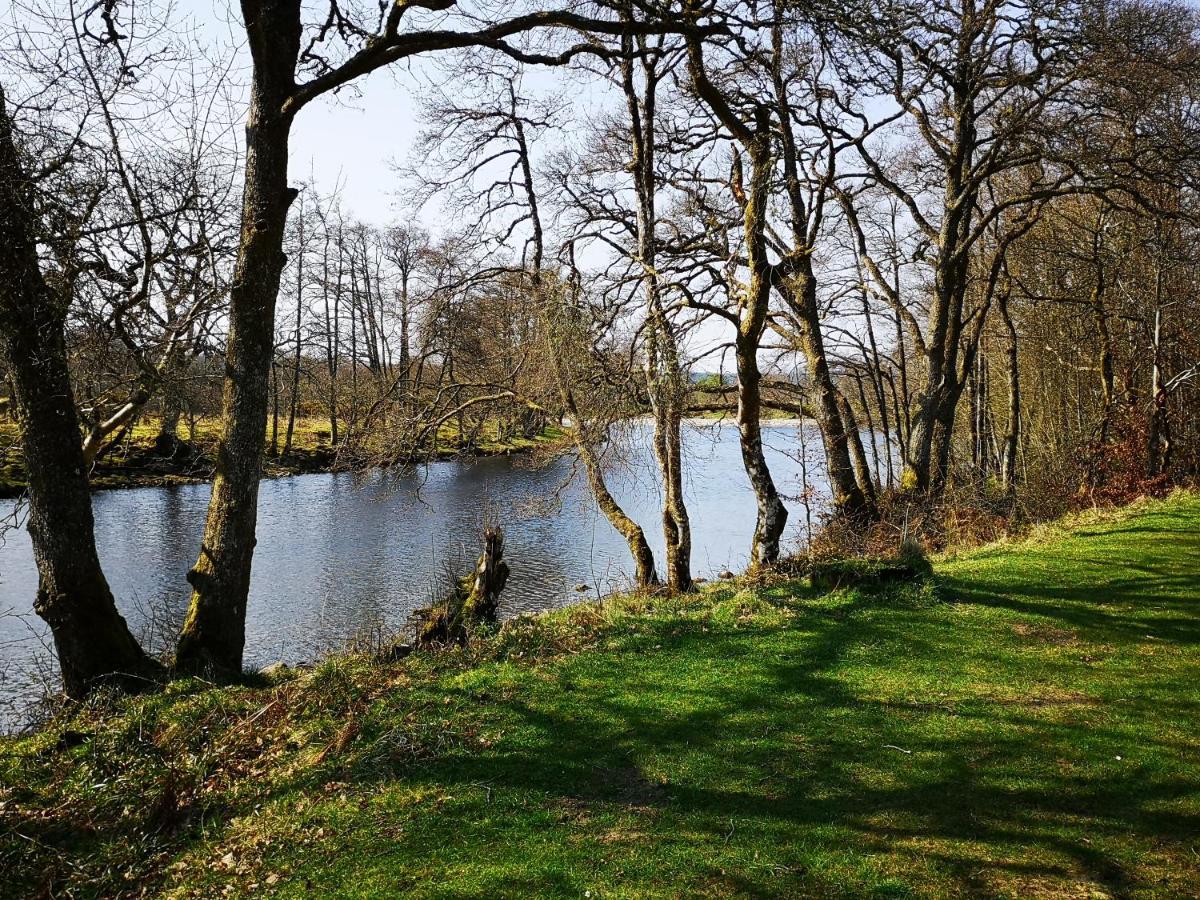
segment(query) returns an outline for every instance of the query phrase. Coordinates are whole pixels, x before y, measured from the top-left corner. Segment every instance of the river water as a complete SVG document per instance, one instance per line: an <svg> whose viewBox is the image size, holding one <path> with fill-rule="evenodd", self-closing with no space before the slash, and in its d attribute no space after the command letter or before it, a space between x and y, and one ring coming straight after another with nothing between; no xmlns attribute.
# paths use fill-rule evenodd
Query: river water
<svg viewBox="0 0 1200 900"><path fill-rule="evenodd" d="M447 590L451 577L469 570L477 555L483 523L503 525L512 574L500 607L504 616L550 608L627 588L632 568L626 544L594 507L581 468L570 454L540 463L520 455L433 463L402 472L313 474L264 481L260 490L258 536L247 617L246 666L309 661L365 635L387 633L404 625L411 612ZM207 484L99 492L93 498L99 554L120 609L146 643L156 649L169 646L183 618L189 595L185 575L197 556L210 489ZM755 517L755 502L741 462L735 425L690 423L685 435L686 495L692 525L694 574L710 578L726 568L737 572L746 566ZM0 726L35 691L37 682L53 669L45 626L31 612L38 579L27 532L9 528L0 545ZM615 496L644 528L661 562L660 494L645 423L635 423L617 440L623 462L609 475ZM793 499L802 494L804 468L813 490L814 516L827 492L819 434L811 424L771 423L764 428L769 463L781 492ZM786 543L794 548L805 538L807 514L798 499L791 500ZM0 517L11 515L14 502L0 500Z"/></svg>

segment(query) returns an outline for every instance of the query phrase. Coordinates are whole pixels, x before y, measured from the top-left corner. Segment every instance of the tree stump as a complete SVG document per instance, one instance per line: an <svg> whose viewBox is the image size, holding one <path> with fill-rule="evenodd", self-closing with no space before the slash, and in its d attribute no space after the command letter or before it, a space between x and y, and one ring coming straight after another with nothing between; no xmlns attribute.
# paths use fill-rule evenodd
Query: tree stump
<svg viewBox="0 0 1200 900"><path fill-rule="evenodd" d="M484 549L473 572L459 580L455 591L441 603L426 611L425 621L420 627L416 645L425 648L466 643L471 631L480 624L496 623L499 597L507 581L510 570L503 558L504 536L501 528L488 528L484 535Z"/></svg>

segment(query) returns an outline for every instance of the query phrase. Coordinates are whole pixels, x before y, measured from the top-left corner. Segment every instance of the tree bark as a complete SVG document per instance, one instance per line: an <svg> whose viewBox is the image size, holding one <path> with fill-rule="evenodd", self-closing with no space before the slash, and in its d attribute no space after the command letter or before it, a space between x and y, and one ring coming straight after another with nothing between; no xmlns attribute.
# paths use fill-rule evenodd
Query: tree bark
<svg viewBox="0 0 1200 900"><path fill-rule="evenodd" d="M761 425L762 394L757 354L766 325L773 272L766 243L766 223L773 169L770 114L763 104L756 107L752 126L742 121L706 73L702 42L692 34L687 41L689 72L698 94L749 155L751 163L750 190L743 195L741 161L735 148L731 189L742 208L749 279L739 317L729 316L737 330L734 341L737 376L737 422L744 467L757 501L756 525L751 548L751 569L770 566L780 558L780 540L789 516L775 485L763 452Z"/></svg>
<svg viewBox="0 0 1200 900"><path fill-rule="evenodd" d="M143 687L159 668L145 655L118 612L98 558L87 473L69 370L65 340L65 306L51 291L40 271L33 231L33 189L17 154L3 92L0 88L0 284L0 350L14 390L14 402L20 418L29 489L29 532L40 579L34 609L51 627L66 694L78 699L100 684L114 684L127 689Z"/></svg>
<svg viewBox="0 0 1200 900"><path fill-rule="evenodd" d="M625 511L609 491L596 447L605 435L595 433L595 427L585 421L576 401L567 365L570 354L570 337L573 331L567 311L567 329L557 328L561 320L550 302L552 288L543 274L544 235L529 147L522 119L518 114L516 94L510 86L510 110L531 224L533 253L531 278L534 301L539 311L542 325L550 338L549 357L552 371L564 413L571 418L573 441L584 466L592 493L603 515L626 542L634 561L636 585L642 590L659 586L654 556L642 529ZM407 374L409 368L408 347L408 274L405 270L402 285L402 364Z"/></svg>
<svg viewBox="0 0 1200 900"><path fill-rule="evenodd" d="M789 515L780 497L763 452L761 421L761 376L756 355L763 328L750 310L735 338L735 358L737 373L737 403L736 418L743 464L755 494L757 509L755 530L751 550L751 567L756 568L773 565L780 556L780 541ZM757 288L752 278L749 294L753 297L757 290L766 295L766 283ZM753 303L765 306L765 299Z"/></svg>
<svg viewBox="0 0 1200 900"><path fill-rule="evenodd" d="M476 627L483 624L493 624L497 621L499 597L507 582L511 570L503 558L504 537L501 528L487 528L484 537L484 549L472 573L459 580L453 593L442 602L426 611L427 617L417 637L417 646L424 648L433 648L456 644L465 644Z"/></svg>
<svg viewBox="0 0 1200 900"><path fill-rule="evenodd" d="M856 477L851 455L850 437L841 414L841 396L832 378L824 345L817 300L815 275L811 267L811 257L806 254L797 261L793 272L794 284L777 283L777 288L792 309L799 325L798 340L807 365L815 401L813 407L822 436L834 506L839 514L852 519L860 519L874 515L874 503Z"/></svg>
<svg viewBox="0 0 1200 900"><path fill-rule="evenodd" d="M291 452L298 409L303 343L302 336L303 314L304 260L306 242L303 198L302 197L298 220L297 268L296 287L295 348L291 377L289 407L283 452L285 456Z"/></svg>
<svg viewBox="0 0 1200 900"><path fill-rule="evenodd" d="M640 97L634 74L634 40L628 35L622 38L622 72L631 136L630 170L633 174L636 198L637 260L643 271L647 311L646 383L655 423L653 440L654 452L663 481L662 523L666 553L667 585L672 592L692 591L690 523L683 494L682 461L682 412L686 391L680 366L677 339L662 301L657 264L656 204L657 174L655 169L657 84L661 75L654 60L642 57L643 84Z"/></svg>
<svg viewBox="0 0 1200 900"><path fill-rule="evenodd" d="M858 514L865 513L872 509L876 499L871 465L868 461L859 431L857 420L849 403L844 396L839 395L839 403L840 419L844 425L844 432L848 446L848 454L852 462L857 488L862 495L866 505Z"/></svg>
<svg viewBox="0 0 1200 900"><path fill-rule="evenodd" d="M245 616L255 538L257 503L270 390L269 380L274 348L275 306L285 259L282 249L287 211L297 192L287 186L288 146L292 116L283 109L294 87L294 71L300 47L300 19L290 0L246 0L243 7L253 64L252 95L246 131L247 141L241 239L231 292L223 399L224 412L214 483L199 559L187 577L193 588L189 611L177 645L176 664L179 669L227 677L240 675L245 638Z"/></svg>
<svg viewBox="0 0 1200 900"><path fill-rule="evenodd" d="M998 294L998 308L1007 336L1005 351L1007 364L1008 390L1008 422L1002 447L1001 470L1001 478L1006 493L1014 493L1016 486L1016 466L1020 435L1021 402L1018 335L1009 308L1009 292L1005 289Z"/></svg>
<svg viewBox="0 0 1200 900"><path fill-rule="evenodd" d="M161 456L173 456L179 449L178 429L182 413L182 402L178 388L172 384L167 384L164 388L162 403L162 417L158 433L155 439L155 449Z"/></svg>

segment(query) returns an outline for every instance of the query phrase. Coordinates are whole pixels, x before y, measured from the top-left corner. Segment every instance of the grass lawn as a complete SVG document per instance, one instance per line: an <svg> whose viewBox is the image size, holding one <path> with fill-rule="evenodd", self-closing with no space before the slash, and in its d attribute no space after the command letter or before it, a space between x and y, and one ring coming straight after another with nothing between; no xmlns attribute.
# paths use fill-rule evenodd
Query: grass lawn
<svg viewBox="0 0 1200 900"><path fill-rule="evenodd" d="M673 602L638 598L516 622L474 651L382 665L349 656L267 686L215 690L185 681L102 722L94 711L0 748L0 862L19 892L47 887L108 894L123 888L171 895L394 896L932 896L1085 897L1200 896L1200 497L1180 495L938 562L934 584L816 596L797 582L712 588Z"/></svg>

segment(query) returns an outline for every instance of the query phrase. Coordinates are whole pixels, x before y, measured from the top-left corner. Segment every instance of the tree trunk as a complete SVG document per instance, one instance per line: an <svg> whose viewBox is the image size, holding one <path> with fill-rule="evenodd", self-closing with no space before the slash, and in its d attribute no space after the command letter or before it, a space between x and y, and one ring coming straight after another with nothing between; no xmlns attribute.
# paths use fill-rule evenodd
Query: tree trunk
<svg viewBox="0 0 1200 900"><path fill-rule="evenodd" d="M295 349L293 360L288 417L283 450L285 456L291 452L293 443L298 406L302 357L303 293L304 277L305 229L303 199L302 197L298 220L298 238L297 259L295 337Z"/></svg>
<svg viewBox="0 0 1200 900"><path fill-rule="evenodd" d="M653 553L647 542L643 529L624 512L607 487L600 462L586 436L579 434L584 426L576 418L577 411L570 412L577 435L576 446L584 463L590 486L598 506L609 522L625 539L635 563L635 578L638 587L643 590L659 585Z"/></svg>
<svg viewBox="0 0 1200 900"><path fill-rule="evenodd" d="M544 236L529 150L522 119L517 113L516 96L510 85L511 112L531 223L533 251L531 282L533 297L543 327L550 338L549 357L552 371L564 413L572 420L574 444L584 464L591 490L599 508L611 525L625 539L635 564L635 579L639 588L644 590L659 585L653 553L640 526L626 514L608 489L602 466L595 447L606 435L594 433L593 427L584 421L576 400L567 368L573 332L569 309L560 318L551 302L552 295L543 274ZM409 311L408 270L402 274L401 364L407 381L410 368L409 347ZM568 321L566 329L556 328L564 318Z"/></svg>
<svg viewBox="0 0 1200 900"><path fill-rule="evenodd" d="M761 429L761 377L756 356L766 324L773 272L766 240L767 217L774 166L771 150L771 126L769 110L761 104L756 108L752 127L740 119L721 92L708 78L703 57L703 42L691 35L687 41L689 73L700 97L732 133L751 158L750 191L743 192L741 159L735 148L730 186L735 199L742 207L749 280L739 318L730 317L736 327L735 356L738 378L738 398L737 419L743 463L756 496L757 516L751 551L751 569L772 565L778 560L780 540L788 515L775 486L763 452Z"/></svg>
<svg viewBox="0 0 1200 900"><path fill-rule="evenodd" d="M1010 494L1015 491L1017 454L1019 445L1021 408L1018 335L1009 310L1009 296L1007 290L1002 290L998 296L998 307L1007 337L1005 350L1007 365L1008 389L1008 422L1002 447L1001 476L1005 491Z"/></svg>
<svg viewBox="0 0 1200 900"><path fill-rule="evenodd" d="M272 458L278 458L279 454L280 395L279 386L278 366L277 361L273 359L270 368L271 395L271 435L269 449L269 453Z"/></svg>
<svg viewBox="0 0 1200 900"><path fill-rule="evenodd" d="M829 480L833 495L834 506L838 513L852 519L874 516L874 504L857 480L851 456L850 438L840 410L842 399L830 372L821 329L815 277L811 267L811 258L806 255L797 264L795 274L799 286L786 285L779 281L776 286L791 308L800 326L798 336L801 350L805 358L814 396L813 408L823 439Z"/></svg>
<svg viewBox="0 0 1200 900"><path fill-rule="evenodd" d="M677 383L678 373L669 370L678 364L668 361L656 377L667 383L656 385L654 449L660 472L664 481L664 492L662 516L666 555L667 584L671 593L688 592L693 586L690 564L691 546L690 522L683 496L681 439L681 397ZM659 338L674 342L669 332L669 325L664 324Z"/></svg>
<svg viewBox="0 0 1200 900"><path fill-rule="evenodd" d="M859 431L857 420L847 400L839 394L839 408L841 421L843 422L850 458L852 462L857 487L868 506L863 508L863 512L874 506L875 500L874 481L871 466L868 461Z"/></svg>
<svg viewBox="0 0 1200 900"><path fill-rule="evenodd" d="M240 675L245 636L245 617L255 539L257 503L270 390L269 380L274 348L275 306L285 259L282 248L287 211L297 192L287 185L288 144L292 118L283 108L291 92L300 38L299 17L291 10L289 0L270 0L260 5L244 4L254 66L252 97L246 131L247 141L241 239L230 298L221 438L218 445L216 472L200 556L187 578L194 588L189 611L177 646L176 665L183 670L206 672L226 677Z"/></svg>
<svg viewBox="0 0 1200 900"><path fill-rule="evenodd" d="M499 596L507 582L510 570L503 558L504 535L500 528L487 528L484 537L485 546L473 572L460 580L453 593L440 604L426 611L427 617L417 638L417 646L427 648L466 643L473 629L482 624L494 624L497 620Z"/></svg>
<svg viewBox="0 0 1200 900"><path fill-rule="evenodd" d="M1162 474L1169 466L1171 446L1168 412L1168 397L1164 382L1161 345L1162 329L1161 274L1158 279L1159 286L1156 290L1152 351L1151 396L1151 411L1149 424L1147 464L1147 473L1151 478Z"/></svg>
<svg viewBox="0 0 1200 900"><path fill-rule="evenodd" d="M584 420L575 398L564 364L568 352L564 336L558 331L556 345L550 348L551 366L565 414L571 418L573 440L585 468L591 490L599 508L611 525L625 539L635 563L635 578L639 588L646 589L659 585L653 553L647 542L643 529L627 515L608 489L601 462L595 448L602 436L594 433L594 427ZM539 274L534 279L535 299L542 311L543 321L553 339L556 334L554 317L542 293L544 284Z"/></svg>
<svg viewBox="0 0 1200 900"><path fill-rule="evenodd" d="M740 329L734 346L738 380L736 419L744 467L755 494L757 509L756 523L751 550L751 567L756 568L773 565L780 556L780 540L787 522L788 513L779 496L763 452L761 424L761 377L757 360L758 339L762 334Z"/></svg>
<svg viewBox="0 0 1200 900"><path fill-rule="evenodd" d="M636 198L637 262L642 266L646 297L647 318L646 383L655 422L653 444L664 490L662 514L668 588L673 592L685 592L693 589L690 561L691 551L690 523L683 494L681 438L681 419L685 393L676 337L661 299L657 261L656 209L657 175L655 167L657 86L660 75L653 60L642 58L642 89L640 97L634 73L633 39L627 36L623 38L622 74L631 136L630 170L633 174Z"/></svg>
<svg viewBox="0 0 1200 900"><path fill-rule="evenodd" d="M1105 282L1102 268L1098 266L1097 280L1091 292L1089 303L1092 310L1099 343L1098 364L1101 383L1102 417L1098 433L1098 443L1102 445L1107 443L1115 397L1114 384L1114 354L1105 301Z"/></svg>
<svg viewBox="0 0 1200 900"><path fill-rule="evenodd" d="M66 694L78 698L100 684L115 684L128 689L142 687L158 668L141 650L118 611L98 560L86 466L69 372L64 330L66 307L51 291L40 271L32 228L32 189L17 155L2 89L0 89L0 284L0 349L14 389L14 403L20 419L29 490L29 531L40 580L34 609L51 627Z"/></svg>
<svg viewBox="0 0 1200 900"><path fill-rule="evenodd" d="M162 417L158 433L155 439L155 446L156 452L163 456L174 456L179 448L178 428L182 414L182 403L178 388L174 384L168 383L164 388L162 410Z"/></svg>

